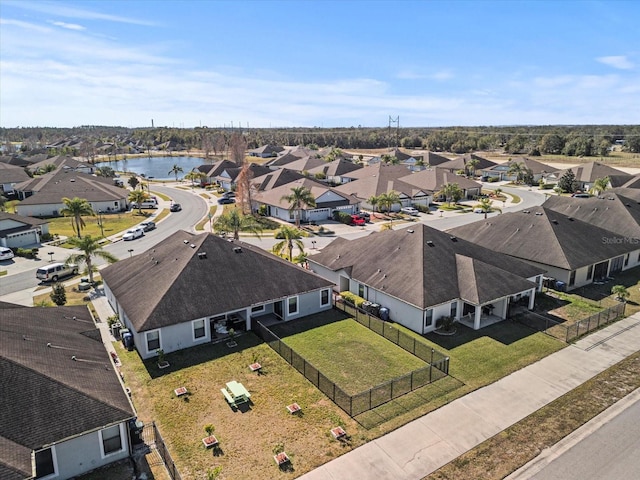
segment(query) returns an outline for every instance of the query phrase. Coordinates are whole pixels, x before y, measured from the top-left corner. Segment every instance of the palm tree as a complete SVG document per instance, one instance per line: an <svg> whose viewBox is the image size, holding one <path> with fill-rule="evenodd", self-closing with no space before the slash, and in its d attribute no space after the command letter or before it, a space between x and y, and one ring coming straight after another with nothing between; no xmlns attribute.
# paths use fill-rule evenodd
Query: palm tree
<svg viewBox="0 0 640 480"><path fill-rule="evenodd" d="M86 226L82 216L93 216L95 214L90 204L87 200L76 197L72 199L65 197L62 199L65 206L60 212L63 215L72 217L72 225L78 236L78 238L81 238L81 229Z"/></svg>
<svg viewBox="0 0 640 480"><path fill-rule="evenodd" d="M520 182L522 177L524 173L524 164L520 162L514 162L510 164L508 169L506 173L509 175L515 175L515 182L518 183Z"/></svg>
<svg viewBox="0 0 640 480"><path fill-rule="evenodd" d="M176 164L174 164L172 168L168 173L169 174L173 174L175 175L176 183L178 180L178 174L183 172L183 168Z"/></svg>
<svg viewBox="0 0 640 480"><path fill-rule="evenodd" d="M48 173L53 171L57 168L55 164L51 163L44 165L40 170L43 174L46 173Z"/></svg>
<svg viewBox="0 0 640 480"><path fill-rule="evenodd" d="M370 196L367 201L371 206L375 217L376 207L380 202L379 201L379 197L375 196Z"/></svg>
<svg viewBox="0 0 640 480"><path fill-rule="evenodd" d="M477 158L472 157L466 164L466 167L469 173L469 176L473 177L475 174L476 169L480 162Z"/></svg>
<svg viewBox="0 0 640 480"><path fill-rule="evenodd" d="M80 252L69 255L65 262L67 264L86 265L89 276L90 283L93 283L93 268L92 261L93 257L98 257L103 259L112 264L118 260L114 255L107 251L102 249L97 239L88 235L83 238L78 238L72 237L67 241L74 247L81 251Z"/></svg>
<svg viewBox="0 0 640 480"><path fill-rule="evenodd" d="M392 206L395 204L401 204L399 194L393 190L382 194L378 196L378 203L382 206L386 207L387 213L391 213Z"/></svg>
<svg viewBox="0 0 640 480"><path fill-rule="evenodd" d="M135 190L136 188L140 183L140 182L136 176L135 175L131 175L133 176L130 176L127 183L131 188Z"/></svg>
<svg viewBox="0 0 640 480"><path fill-rule="evenodd" d="M272 248L273 253L280 256L285 249L288 251L288 258L290 262L293 262L293 252L294 244L299 250L302 255L304 252L304 245L301 239L302 238L302 234L300 230L287 225L282 225L276 234L276 238L283 238L280 242L276 243Z"/></svg>
<svg viewBox="0 0 640 480"><path fill-rule="evenodd" d="M206 176L206 174L202 172L195 170L193 170L189 172L184 176L184 179L189 180L192 182L192 186L194 185L196 181L201 182Z"/></svg>
<svg viewBox="0 0 640 480"><path fill-rule="evenodd" d="M311 190L303 186L298 187L293 187L290 195L284 195L281 199L289 202L290 206L289 212L295 212L296 218L296 227L300 227L300 221L301 211L303 206L311 207L315 207L316 203Z"/></svg>
<svg viewBox="0 0 640 480"><path fill-rule="evenodd" d="M110 178L115 177L115 172L113 168L109 166L101 166L97 168L96 169L96 175L98 176Z"/></svg>
<svg viewBox="0 0 640 480"><path fill-rule="evenodd" d="M252 215L244 215L240 213L238 209L234 208L224 213L217 218L213 225L213 230L219 233L233 233L233 238L238 241L239 237L239 232L250 232L254 234L259 238L262 231L262 227Z"/></svg>
<svg viewBox="0 0 640 480"><path fill-rule="evenodd" d="M598 195L609 189L610 179L607 175L606 177L596 179L593 184L589 192L594 195Z"/></svg>
<svg viewBox="0 0 640 480"><path fill-rule="evenodd" d="M611 292L612 294L616 295L616 299L622 302L626 301L630 294L626 287L623 285L616 285L612 287Z"/></svg>
<svg viewBox="0 0 640 480"><path fill-rule="evenodd" d="M489 212L496 211L502 211L498 208L492 205L492 201L488 198L480 198L479 203L473 208L481 209L483 209L482 210L484 214L484 218L486 219Z"/></svg>
<svg viewBox="0 0 640 480"><path fill-rule="evenodd" d="M463 196L464 193L457 183L447 183L442 186L440 191L435 194L436 197L444 197L449 206L452 201L455 202L459 201Z"/></svg>
<svg viewBox="0 0 640 480"><path fill-rule="evenodd" d="M128 199L131 203L135 203L137 206L139 214L142 214L141 204L149 198L147 193L143 190L134 190L129 193ZM131 177L134 178L136 177Z"/></svg>

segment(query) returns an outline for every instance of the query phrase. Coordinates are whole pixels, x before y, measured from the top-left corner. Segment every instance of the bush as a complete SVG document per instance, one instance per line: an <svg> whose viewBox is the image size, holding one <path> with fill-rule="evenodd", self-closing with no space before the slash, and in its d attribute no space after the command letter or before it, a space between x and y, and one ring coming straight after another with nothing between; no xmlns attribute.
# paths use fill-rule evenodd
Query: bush
<svg viewBox="0 0 640 480"><path fill-rule="evenodd" d="M30 258L28 259L33 259L37 258L37 255L39 251L37 248L30 249L18 248L15 251L15 255L19 257Z"/></svg>
<svg viewBox="0 0 640 480"><path fill-rule="evenodd" d="M350 214L340 211L334 211L333 214L333 219L347 225L350 225L352 221Z"/></svg>
<svg viewBox="0 0 640 480"><path fill-rule="evenodd" d="M42 243L43 242L48 242L53 240L53 235L49 233L43 233L40 235Z"/></svg>
<svg viewBox="0 0 640 480"><path fill-rule="evenodd" d="M356 306L356 307L360 308L362 305L366 300L363 298L349 291L343 291L345 292L340 292L340 295L343 299L346 302Z"/></svg>
<svg viewBox="0 0 640 480"><path fill-rule="evenodd" d="M430 208L427 206L419 204L415 204L414 206L419 212L424 213L430 213Z"/></svg>
<svg viewBox="0 0 640 480"><path fill-rule="evenodd" d="M263 204L264 205L260 205L257 212L260 216L266 217L268 212L268 208L267 206Z"/></svg>
<svg viewBox="0 0 640 480"><path fill-rule="evenodd" d="M556 184L550 183L546 183L544 184L540 184L540 189L545 190L551 190L555 188L556 186Z"/></svg>
<svg viewBox="0 0 640 480"><path fill-rule="evenodd" d="M499 178L497 177L490 177L486 180L490 183L494 183L499 181Z"/></svg>

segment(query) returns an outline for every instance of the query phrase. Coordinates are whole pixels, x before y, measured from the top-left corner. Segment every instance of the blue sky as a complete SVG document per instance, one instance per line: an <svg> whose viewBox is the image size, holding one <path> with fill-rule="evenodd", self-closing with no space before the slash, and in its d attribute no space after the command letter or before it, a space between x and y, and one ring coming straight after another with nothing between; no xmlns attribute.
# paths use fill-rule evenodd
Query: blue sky
<svg viewBox="0 0 640 480"><path fill-rule="evenodd" d="M156 125L181 127L239 125L253 127L316 126L320 127L383 126L399 116L401 126L588 124L640 124L640 1L393 1L106 1L0 1L0 126L43 126L114 125L133 127Z"/></svg>

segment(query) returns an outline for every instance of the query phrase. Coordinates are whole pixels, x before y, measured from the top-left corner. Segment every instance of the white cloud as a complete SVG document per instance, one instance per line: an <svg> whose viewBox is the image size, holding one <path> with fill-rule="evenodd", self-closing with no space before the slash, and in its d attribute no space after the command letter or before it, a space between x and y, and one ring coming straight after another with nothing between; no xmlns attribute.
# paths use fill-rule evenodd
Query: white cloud
<svg viewBox="0 0 640 480"><path fill-rule="evenodd" d="M51 24L65 29L81 31L86 29L84 26L76 24L57 21L50 21Z"/></svg>
<svg viewBox="0 0 640 480"><path fill-rule="evenodd" d="M93 10L89 10L79 7L66 5L62 2L30 1L23 1L16 2L6 2L6 4L16 8L42 13L53 16L78 19L93 20L99 20L120 23L151 26L156 24L148 20L101 13Z"/></svg>
<svg viewBox="0 0 640 480"><path fill-rule="evenodd" d="M450 79L454 77L454 75L451 71L446 69L433 72L420 72L409 69L399 71L396 75L396 78L404 80L418 80L427 79L439 81L445 81Z"/></svg>
<svg viewBox="0 0 640 480"><path fill-rule="evenodd" d="M597 61L604 64L618 69L628 70L634 68L634 64L625 56L606 56L597 58Z"/></svg>

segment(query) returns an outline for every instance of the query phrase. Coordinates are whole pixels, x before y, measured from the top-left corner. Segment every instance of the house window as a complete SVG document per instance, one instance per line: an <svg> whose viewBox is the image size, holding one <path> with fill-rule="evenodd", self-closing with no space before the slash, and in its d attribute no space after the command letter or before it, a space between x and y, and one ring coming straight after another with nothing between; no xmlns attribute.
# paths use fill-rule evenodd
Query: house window
<svg viewBox="0 0 640 480"><path fill-rule="evenodd" d="M298 297L296 296L288 298L288 314L290 315L297 314L298 312Z"/></svg>
<svg viewBox="0 0 640 480"><path fill-rule="evenodd" d="M626 254L624 262L624 265L625 267L628 266L630 258L630 254Z"/></svg>
<svg viewBox="0 0 640 480"><path fill-rule="evenodd" d="M41 450L35 452L35 456L36 478L42 478L56 473L56 467L55 463L53 449L51 448Z"/></svg>
<svg viewBox="0 0 640 480"><path fill-rule="evenodd" d="M120 425L114 425L114 426L106 428L100 431L101 439L102 437L103 457L120 451L123 449L121 436Z"/></svg>
<svg viewBox="0 0 640 480"><path fill-rule="evenodd" d="M573 286L575 283L576 271L574 270L575 271L571 271L569 282L569 286Z"/></svg>
<svg viewBox="0 0 640 480"><path fill-rule="evenodd" d="M587 275L586 280L591 280L593 275L593 265L589 265L587 272Z"/></svg>
<svg viewBox="0 0 640 480"><path fill-rule="evenodd" d="M325 306L329 304L330 294L329 296L330 291L327 289L321 291L321 306Z"/></svg>
<svg viewBox="0 0 640 480"><path fill-rule="evenodd" d="M363 299L365 296L365 286L362 284L358 284L358 296L362 297Z"/></svg>
<svg viewBox="0 0 640 480"><path fill-rule="evenodd" d="M255 306L251 308L251 312L253 313L257 313L264 312L265 310L265 305L258 305L260 306Z"/></svg>
<svg viewBox="0 0 640 480"><path fill-rule="evenodd" d="M452 319L455 319L457 316L457 301L454 301L451 305L450 315Z"/></svg>
<svg viewBox="0 0 640 480"><path fill-rule="evenodd" d="M430 309L426 311L425 320L425 327L429 327L432 325L433 321L433 309Z"/></svg>
<svg viewBox="0 0 640 480"><path fill-rule="evenodd" d="M146 333L147 352L154 352L160 348L160 335L159 330L155 330Z"/></svg>
<svg viewBox="0 0 640 480"><path fill-rule="evenodd" d="M205 329L205 323L204 319L200 319L192 322L193 324L193 328L194 340L205 337L206 334Z"/></svg>

